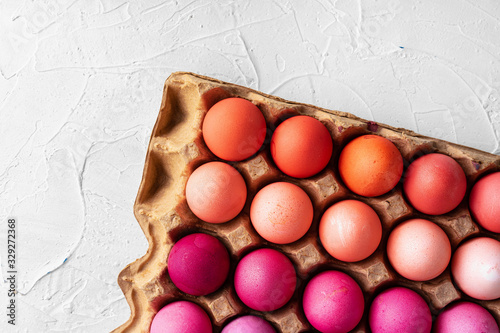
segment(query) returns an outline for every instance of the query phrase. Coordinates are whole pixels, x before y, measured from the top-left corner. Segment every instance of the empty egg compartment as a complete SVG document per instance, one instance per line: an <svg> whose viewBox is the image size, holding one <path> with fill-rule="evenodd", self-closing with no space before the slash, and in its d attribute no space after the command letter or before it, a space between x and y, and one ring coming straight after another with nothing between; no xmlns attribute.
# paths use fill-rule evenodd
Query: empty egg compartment
<svg viewBox="0 0 500 333"><path fill-rule="evenodd" d="M369 332L368 313L373 298L387 288L398 285L412 289L425 299L435 317L444 306L461 299L470 300L486 307L500 323L500 300L477 301L462 293L453 280L449 265L444 272L430 281L417 282L402 278L390 264L385 249L390 232L400 223L411 218L424 218L436 223L444 230L450 240L453 252L465 239L482 235L500 240L500 235L485 230L473 221L468 209L467 199L472 186L477 179L489 173L500 170L500 157L392 127L360 119L348 113L325 110L309 105L285 101L250 89L189 73L173 73L166 82L160 112L149 144L142 181L134 207L134 213L150 244L146 255L127 266L119 275L118 281L131 308L131 318L113 332L148 332L154 315L165 305L176 300L189 300L201 306L209 315L215 332L220 332L223 327L236 317L246 314L254 314L265 318L278 332L298 332L315 330L306 319L302 305L302 294L307 283L318 273L332 269L348 273L360 286L364 292L365 306L363 318L353 332ZM351 140L365 134L375 134L389 139L401 152L406 170L411 161L425 154L436 152L445 154L455 159L463 169L467 178L467 194L459 206L448 214L433 216L420 213L411 206L403 193L402 178L393 190L381 196L368 198L353 193L344 184L337 169L340 152ZM209 108L217 102L228 97L240 97L250 100L262 111L269 129L263 146L255 155L241 162L226 162L241 172L247 187L247 199L242 212L229 222L218 224L203 222L192 213L187 204L185 193L187 179L196 168L210 161L221 161L205 146L201 130L204 117ZM253 250L260 248L272 248L284 253L294 264L297 275L297 287L291 300L279 309L271 312L258 312L247 307L237 296L233 283L235 268L240 259ZM326 168L317 175L304 179L296 179L283 174L275 165L269 150L270 139L275 128L287 118L298 114L308 115L320 120L330 132L333 140L333 155ZM342 262L330 256L321 244L318 233L319 222L326 208L345 199L354 199L366 203L375 210L383 226L382 239L376 251L366 259L352 263ZM266 185L280 181L290 182L299 186L307 193L314 206L314 215L312 225L304 236L293 243L280 245L269 242L260 237L250 222L250 205L255 194ZM167 267L168 254L175 242L187 235L200 232L208 234L220 240L228 250L231 261L228 278L218 290L205 296L192 296L182 292L169 279Z"/></svg>

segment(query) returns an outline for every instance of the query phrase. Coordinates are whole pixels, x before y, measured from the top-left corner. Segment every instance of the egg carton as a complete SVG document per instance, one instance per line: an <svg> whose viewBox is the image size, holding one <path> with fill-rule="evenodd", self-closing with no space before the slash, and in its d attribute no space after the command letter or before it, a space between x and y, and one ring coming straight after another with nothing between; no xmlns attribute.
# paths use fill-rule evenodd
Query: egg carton
<svg viewBox="0 0 500 333"><path fill-rule="evenodd" d="M176 300L189 300L201 306L209 315L216 333L235 316L246 314L256 314L266 319L280 332L314 331L305 316L301 306L303 290L308 281L319 272L332 269L347 273L362 287L365 299L365 311L362 319L353 332L369 332L367 315L372 299L382 290L397 285L413 289L426 300L434 317L445 305L457 300L472 300L489 310L500 324L500 299L489 301L474 300L459 290L450 275L450 266L436 278L425 282L416 282L404 278L391 267L385 249L390 231L402 221L412 218L426 218L436 223L448 234L453 252L463 240L475 236L484 235L500 240L500 235L487 231L474 222L468 209L467 199L473 183L484 174L500 170L500 156L417 134L411 131L365 120L348 113L323 109L315 106L288 101L244 87L187 72L176 72L166 80L160 111L149 144L142 180L134 207L134 213L149 243L147 254L123 269L117 279L131 309L130 319L112 332L148 332L153 317L164 305ZM369 198L354 194L342 182L336 165L343 147L353 139L364 134L375 134L387 138L395 144L403 156L405 169L411 161L424 154L436 152L451 156L462 166L467 178L467 192L465 198L457 208L444 215L430 216L420 213L410 206L402 193L402 181L386 195ZM224 224L212 224L201 221L190 210L186 202L185 188L188 177L199 165L219 159L210 152L203 140L201 127L205 114L216 102L229 97L243 97L259 107L267 122L268 134L261 150L251 158L240 162L228 162L243 175L247 185L248 195L243 211L235 218ZM297 275L297 287L291 300L278 310L260 313L245 306L236 294L233 283L236 264L245 255L255 249L264 247L279 250L293 262ZM334 203L346 199L355 199L367 203L377 212L383 227L382 241L373 255L359 262L349 263L336 260L325 251L319 240L318 225L323 212ZM298 179L287 176L276 167L270 154L269 145L272 132L280 122L293 115L309 115L321 121L331 133L334 146L333 155L327 167L317 175L306 179ZM307 192L314 205L314 220L306 235L291 244L281 245L270 243L260 237L252 226L249 217L250 205L255 194L266 185L278 181L285 181L298 185ZM174 243L183 237L194 232L202 232L215 236L228 248L231 260L229 277L220 289L208 295L196 297L181 292L170 280L167 269L167 257Z"/></svg>

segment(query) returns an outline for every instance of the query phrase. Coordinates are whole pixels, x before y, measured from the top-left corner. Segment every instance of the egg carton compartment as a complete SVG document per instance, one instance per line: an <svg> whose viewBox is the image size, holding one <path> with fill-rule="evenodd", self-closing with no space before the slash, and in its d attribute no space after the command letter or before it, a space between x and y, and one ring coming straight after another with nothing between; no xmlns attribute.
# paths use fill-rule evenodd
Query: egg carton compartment
<svg viewBox="0 0 500 333"><path fill-rule="evenodd" d="M150 140L142 180L134 207L134 213L149 243L148 251L143 257L130 264L119 274L118 281L131 309L130 319L112 332L148 332L154 315L166 304L175 300L189 300L201 306L209 315L216 333L235 316L254 313L266 319L280 332L314 331L302 311L302 294L308 281L319 272L329 269L341 270L354 278L364 292L365 309L363 318L353 332L369 332L367 315L371 301L381 291L396 285L407 287L417 292L426 300L434 317L446 305L459 299L472 300L489 310L500 324L500 299L489 301L473 300L458 289L451 278L450 266L439 276L429 281L417 282L403 278L390 265L385 250L389 233L398 223L411 218L425 218L438 224L449 237L453 252L463 240L482 234L500 241L500 235L483 229L474 222L468 209L467 199L473 183L483 175L500 170L500 157L467 147L420 135L411 131L365 120L351 114L288 101L240 86L186 72L179 72L171 75L166 81L159 115ZM467 194L458 207L447 214L436 216L423 215L409 205L402 192L402 179L390 193L369 198L354 194L343 183L337 169L338 160L342 148L353 139L364 134L375 134L391 140L402 154L405 168L418 157L431 152L443 153L455 159L463 169L467 178ZM241 97L251 101L261 110L266 120L268 131L263 147L253 157L241 162L227 162L241 173L247 185L247 198L243 211L229 222L218 224L203 222L190 211L185 196L186 180L195 169L206 162L220 160L210 152L203 140L201 128L205 114L214 103L229 97ZM237 296L232 283L236 265L244 255L257 248L271 248L281 251L293 262L297 275L297 287L291 300L280 309L270 312L258 312L247 307ZM207 233L219 239L229 251L231 262L229 276L222 287L207 296L196 297L181 292L170 280L167 270L167 257L174 243L185 236L197 232ZM366 203L374 209L380 218L383 228L382 239L376 251L366 259L355 263L342 262L329 255L320 243L318 232L319 221L326 209L335 203L347 199L355 199ZM268 242L257 234L249 219L250 205L255 194L266 185L279 181L285 181L298 185L309 195L314 207L313 222L306 235L291 244L281 245ZM321 121L330 132L333 142L333 154L327 167L317 175L304 179L292 178L281 172L274 163L269 150L269 142L274 129L283 121L293 115L309 115Z"/></svg>

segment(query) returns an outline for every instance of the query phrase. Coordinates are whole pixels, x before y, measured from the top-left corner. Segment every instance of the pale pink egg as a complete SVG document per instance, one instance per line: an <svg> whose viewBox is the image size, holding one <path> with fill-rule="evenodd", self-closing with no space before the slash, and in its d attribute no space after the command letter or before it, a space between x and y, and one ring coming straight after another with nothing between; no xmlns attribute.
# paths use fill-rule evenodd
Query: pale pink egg
<svg viewBox="0 0 500 333"><path fill-rule="evenodd" d="M387 253L390 263L399 274L408 279L416 281L424 281L432 279L440 275L446 269L451 257L451 247L450 242L445 232L437 225L430 221L422 219L413 219L404 222L397 226L391 233L388 239L387 246Z"/></svg>
<svg viewBox="0 0 500 333"><path fill-rule="evenodd" d="M306 192L296 185L285 182L276 182L268 185L261 189L255 196L252 202L250 212L250 218L252 223L258 234L268 241L279 244L285 244L293 242L304 236L311 225L313 217L313 206L311 201Z"/></svg>
<svg viewBox="0 0 500 333"><path fill-rule="evenodd" d="M225 163L216 161L204 164L196 169L190 176L186 185L186 199L189 207L194 214L199 218L204 221L212 223L221 223L229 221L238 215L245 205L247 190L245 182L240 173L235 168Z"/></svg>
<svg viewBox="0 0 500 333"><path fill-rule="evenodd" d="M494 239L487 237L479 237L470 240L459 246L453 256L451 269L453 277L458 287L469 296L481 300L492 300L500 297L500 242Z"/></svg>
<svg viewBox="0 0 500 333"><path fill-rule="evenodd" d="M375 211L368 205L360 201L354 200L346 200L336 203L326 210L321 219L319 227L319 235L322 244L330 255L340 260L348 262L353 262L365 259L373 253L379 245L382 234L382 226L379 218Z"/></svg>

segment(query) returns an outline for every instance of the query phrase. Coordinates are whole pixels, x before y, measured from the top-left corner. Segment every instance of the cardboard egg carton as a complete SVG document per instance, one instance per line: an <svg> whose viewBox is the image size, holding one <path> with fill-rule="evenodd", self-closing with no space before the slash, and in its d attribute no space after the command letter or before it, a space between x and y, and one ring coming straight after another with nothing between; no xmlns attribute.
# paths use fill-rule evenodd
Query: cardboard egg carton
<svg viewBox="0 0 500 333"><path fill-rule="evenodd" d="M426 282L414 282L401 277L390 265L385 252L388 235L394 226L410 218L426 218L440 225L450 238L453 251L462 240L477 235L485 235L500 240L500 235L486 231L474 222L468 210L467 198L473 184L480 175L500 170L500 157L470 148L417 134L413 132L361 119L351 114L288 101L247 88L191 73L180 72L170 75L165 84L161 107L149 144L142 180L134 207L134 213L149 243L148 252L120 272L118 282L130 306L132 316L113 332L148 332L153 316L167 303L177 300L189 300L201 306L211 319L216 333L235 316L245 314L256 314L265 318L280 332L299 332L313 330L302 310L302 293L308 281L322 270L333 269L345 272L355 279L365 293L365 310L363 318L353 332L368 332L367 314L372 300L377 293L388 287L398 285L413 289L426 300L434 317L445 305L459 299L472 300L456 287L450 275L450 266L436 278ZM462 167L467 177L468 184L466 197L459 206L448 214L437 216L428 216L420 213L410 206L402 194L402 180L390 193L374 198L361 197L348 190L340 178L337 165L341 150L351 139L364 134L375 134L388 138L398 147L404 159L405 168L416 158L426 153L439 152L453 157ZM267 121L268 133L264 145L256 155L242 162L228 162L240 172L247 183L248 195L244 209L236 218L224 224L213 224L200 221L190 210L185 199L185 185L190 174L200 165L217 159L204 144L201 130L204 116L213 104L228 97L241 97L249 100L259 107ZM253 250L262 247L277 249L287 255L295 265L298 281L293 298L284 306L276 311L261 313L248 308L237 297L233 284L233 278L236 265L243 256ZM231 259L231 267L228 279L219 290L206 296L196 297L180 292L170 281L167 270L167 260L170 249L178 239L195 232L203 232L217 237L228 249ZM319 240L318 225L323 212L334 203L346 199L356 199L366 203L376 210L383 225L382 241L374 254L361 262L347 263L336 260L324 250ZM285 175L277 169L270 154L269 144L273 129L286 118L300 114L309 115L321 121L330 131L334 145L333 155L327 167L317 175L306 179L296 179ZM314 219L311 227L305 236L292 244L280 245L267 242L253 229L249 217L250 204L257 191L275 181L287 181L298 185L308 193L314 205ZM500 299L490 301L473 301L487 308L500 324Z"/></svg>

